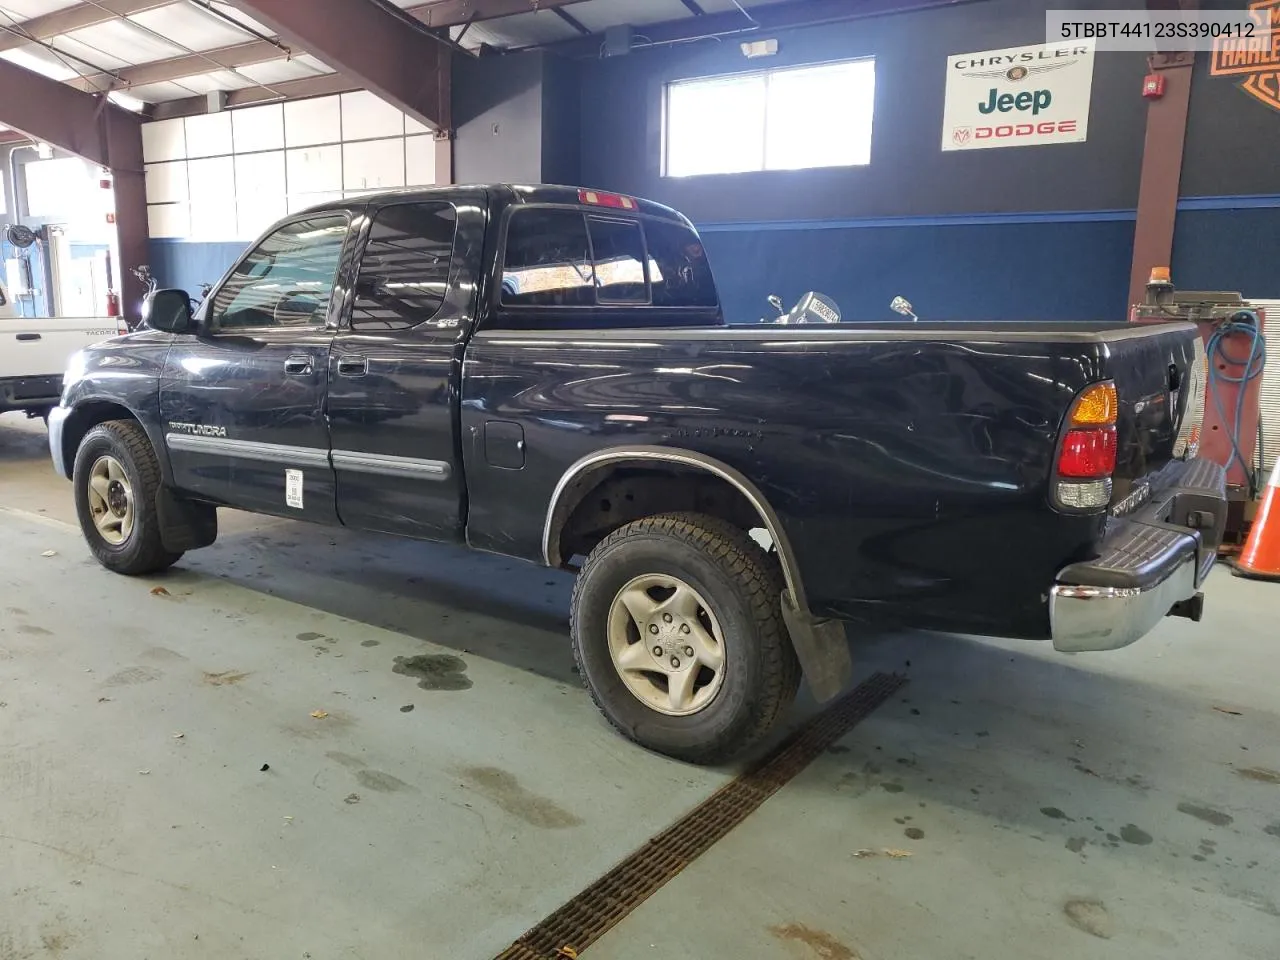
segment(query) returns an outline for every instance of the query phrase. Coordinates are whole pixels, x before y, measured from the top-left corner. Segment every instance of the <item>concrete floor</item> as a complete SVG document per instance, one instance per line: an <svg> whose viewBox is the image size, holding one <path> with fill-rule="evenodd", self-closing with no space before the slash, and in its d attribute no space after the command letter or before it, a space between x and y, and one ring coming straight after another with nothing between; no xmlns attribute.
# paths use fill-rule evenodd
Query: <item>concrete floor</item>
<svg viewBox="0 0 1280 960"><path fill-rule="evenodd" d="M143 582L112 576L92 563L72 522L70 487L49 473L39 427L6 415L0 430L0 959L487 958L734 774L671 763L623 742L601 721L573 675L566 640L568 577L465 551L237 515L226 516L217 546L188 556L172 574ZM1142 643L1112 654L1067 658L1038 645L914 634L856 639L859 671L906 669L910 685L585 954L589 958L718 957L817 960L1112 958L1266 958L1280 957L1280 665L1276 652L1280 588L1217 573L1203 624L1168 621ZM815 709L802 699L792 723Z"/></svg>

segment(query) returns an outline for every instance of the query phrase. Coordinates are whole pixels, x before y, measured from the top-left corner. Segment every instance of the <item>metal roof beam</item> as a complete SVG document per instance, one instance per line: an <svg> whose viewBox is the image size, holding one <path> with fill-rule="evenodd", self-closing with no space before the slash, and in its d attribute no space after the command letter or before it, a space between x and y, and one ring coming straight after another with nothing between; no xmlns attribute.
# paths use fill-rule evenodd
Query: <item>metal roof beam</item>
<svg viewBox="0 0 1280 960"><path fill-rule="evenodd" d="M384 0L280 0L230 0L233 5L270 28L287 41L312 54L423 123L440 130L450 128L450 52L447 42L431 34L423 24Z"/></svg>
<svg viewBox="0 0 1280 960"><path fill-rule="evenodd" d="M288 53L276 42L257 40L199 53L195 53L114 70L111 75L100 73L72 79L67 82L82 90L95 91L108 88L121 89L121 81L126 86L136 86L169 81L281 59Z"/></svg>
<svg viewBox="0 0 1280 960"><path fill-rule="evenodd" d="M140 126L142 118L107 101L104 96L86 93L0 58L0 87L6 94L0 101L0 123L18 130L108 168L119 166L142 173L142 163Z"/></svg>
<svg viewBox="0 0 1280 960"><path fill-rule="evenodd" d="M66 81L79 89L92 92L180 80L192 76L282 59L289 55L289 49L278 41L255 40L119 69L110 74L99 72ZM541 0L535 5L532 0L437 0L407 8L406 12L435 29L541 10L554 12L565 17L571 16L561 8L586 0ZM63 33L104 22L116 16L126 16L169 3L174 0L99 0L26 21L17 27L37 40L46 41ZM0 51L21 45L25 42L21 37L0 30ZM590 32L575 21L575 28L584 33Z"/></svg>
<svg viewBox="0 0 1280 960"><path fill-rule="evenodd" d="M85 3L19 22L14 29L20 30L29 37L39 40L48 40L59 35L168 4L173 0L97 0L92 3ZM0 52L23 46L28 40L12 32L0 30Z"/></svg>
<svg viewBox="0 0 1280 960"><path fill-rule="evenodd" d="M714 36L740 36L745 39L787 29L822 25L940 8L982 1L977 0L819 0L776 1L748 8L749 17L735 9L643 26L646 45L661 45ZM534 46L552 49L570 56L599 57L599 35L592 37Z"/></svg>
<svg viewBox="0 0 1280 960"><path fill-rule="evenodd" d="M482 21L535 12L557 10L586 0L437 0L408 7L405 11L433 28L443 28L465 24L470 20Z"/></svg>
<svg viewBox="0 0 1280 960"><path fill-rule="evenodd" d="M363 88L359 81L340 74L327 74L270 84L269 87L257 86L227 92L226 107L233 108L295 100L353 91ZM187 98L160 102L154 105L148 113L148 120L165 120L208 113L207 98L201 95Z"/></svg>

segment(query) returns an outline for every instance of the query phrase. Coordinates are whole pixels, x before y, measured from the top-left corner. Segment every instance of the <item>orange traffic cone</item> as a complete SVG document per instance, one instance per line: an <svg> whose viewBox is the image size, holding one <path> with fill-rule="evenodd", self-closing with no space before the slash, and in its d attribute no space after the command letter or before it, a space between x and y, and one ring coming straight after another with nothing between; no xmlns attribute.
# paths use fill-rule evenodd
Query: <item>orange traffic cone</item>
<svg viewBox="0 0 1280 960"><path fill-rule="evenodd" d="M1251 528L1243 551L1233 570L1237 575L1263 580L1280 581L1280 460L1277 460L1269 479L1261 504Z"/></svg>

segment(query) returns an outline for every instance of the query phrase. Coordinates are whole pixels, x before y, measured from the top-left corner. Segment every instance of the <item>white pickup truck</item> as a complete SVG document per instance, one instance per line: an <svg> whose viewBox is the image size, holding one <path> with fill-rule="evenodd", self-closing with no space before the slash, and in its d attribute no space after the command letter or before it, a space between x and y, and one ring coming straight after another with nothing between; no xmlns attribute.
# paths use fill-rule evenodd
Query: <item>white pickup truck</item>
<svg viewBox="0 0 1280 960"><path fill-rule="evenodd" d="M118 318L24 318L0 281L0 413L22 409L31 417L44 417L59 402L64 371L71 356L83 347L128 331L124 321Z"/></svg>

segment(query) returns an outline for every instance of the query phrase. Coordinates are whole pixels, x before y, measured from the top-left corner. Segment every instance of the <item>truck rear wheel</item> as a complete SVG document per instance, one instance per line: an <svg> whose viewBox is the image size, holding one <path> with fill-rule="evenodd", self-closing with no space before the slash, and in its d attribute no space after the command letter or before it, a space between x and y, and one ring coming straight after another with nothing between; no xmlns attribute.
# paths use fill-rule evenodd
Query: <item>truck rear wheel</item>
<svg viewBox="0 0 1280 960"><path fill-rule="evenodd" d="M158 572L173 565L183 555L164 549L155 499L161 483L160 464L144 430L133 421L117 420L100 424L88 432L78 448L73 474L77 512L83 534L93 555L107 569L126 575L140 575Z"/></svg>
<svg viewBox="0 0 1280 960"><path fill-rule="evenodd" d="M575 658L586 687L607 719L627 737L655 751L695 763L724 762L764 737L793 701L801 674L780 613L782 582L779 566L742 531L710 515L680 513L643 518L619 528L592 551L578 576L571 609L571 636Z"/></svg>

